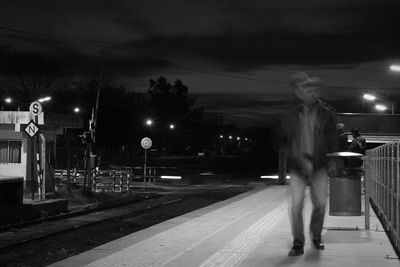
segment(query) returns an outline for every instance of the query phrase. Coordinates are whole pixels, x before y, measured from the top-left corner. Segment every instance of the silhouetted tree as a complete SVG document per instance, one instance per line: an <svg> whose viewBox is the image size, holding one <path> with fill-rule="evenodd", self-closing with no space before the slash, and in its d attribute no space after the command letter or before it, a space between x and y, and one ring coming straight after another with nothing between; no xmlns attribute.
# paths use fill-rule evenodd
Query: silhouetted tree
<svg viewBox="0 0 400 267"><path fill-rule="evenodd" d="M176 134L175 133L176 138L179 138L181 144L190 142L189 136L191 136L192 131L197 127L202 118L203 112L202 108L193 108L196 99L189 96L189 90L188 86L184 85L181 80L177 79L174 84L170 84L165 77L161 76L157 80L149 79L150 86L149 91L149 104L151 115L155 120L157 125L157 135L159 142L163 147L165 146L166 132L171 123L177 125Z"/></svg>
<svg viewBox="0 0 400 267"><path fill-rule="evenodd" d="M33 54L16 54L3 58L1 76L3 77L2 86L2 96L8 96L13 98L22 109L26 109L29 103L53 92L56 83L60 77L60 74L58 70L57 65L53 60L45 57Z"/></svg>

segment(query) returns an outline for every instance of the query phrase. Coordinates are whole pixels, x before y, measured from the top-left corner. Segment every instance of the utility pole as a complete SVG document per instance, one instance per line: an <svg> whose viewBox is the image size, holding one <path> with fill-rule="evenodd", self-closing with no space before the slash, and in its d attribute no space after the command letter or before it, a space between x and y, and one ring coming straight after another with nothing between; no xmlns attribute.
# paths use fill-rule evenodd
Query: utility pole
<svg viewBox="0 0 400 267"><path fill-rule="evenodd" d="M98 124L98 120L99 104L101 88L103 84L103 64L104 52L102 48L100 58L99 81L97 89L95 106L92 110L92 116L89 122L89 126L90 142L86 142L85 157L85 166L86 164L85 172L85 176L84 187L88 182L88 187L90 190L92 185L91 160L91 156L96 149L96 135Z"/></svg>
<svg viewBox="0 0 400 267"><path fill-rule="evenodd" d="M104 52L105 51L101 50L100 64L99 77L99 82L97 90L96 101L94 115L94 122L93 120L94 126L94 130L92 138L93 138L93 149L95 149L96 137L97 124L98 118L99 104L100 94L101 88L103 84L103 68L104 56Z"/></svg>

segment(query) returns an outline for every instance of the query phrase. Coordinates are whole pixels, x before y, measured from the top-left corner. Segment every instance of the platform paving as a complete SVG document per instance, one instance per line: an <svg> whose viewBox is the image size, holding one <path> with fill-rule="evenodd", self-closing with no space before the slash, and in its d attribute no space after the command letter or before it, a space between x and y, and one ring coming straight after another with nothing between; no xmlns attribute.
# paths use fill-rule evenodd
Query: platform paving
<svg viewBox="0 0 400 267"><path fill-rule="evenodd" d="M298 257L287 257L292 242L288 212L288 186L275 185L256 189L201 209L191 212L97 247L91 250L56 263L50 266L185 266L298 266L400 266L400 262L375 214L371 209L371 230L365 230L363 216L329 216L327 212L323 234L326 250L322 251L317 251L311 247L309 237L306 241L305 254ZM309 220L311 209L311 202L307 193L305 215L305 225L309 225Z"/></svg>

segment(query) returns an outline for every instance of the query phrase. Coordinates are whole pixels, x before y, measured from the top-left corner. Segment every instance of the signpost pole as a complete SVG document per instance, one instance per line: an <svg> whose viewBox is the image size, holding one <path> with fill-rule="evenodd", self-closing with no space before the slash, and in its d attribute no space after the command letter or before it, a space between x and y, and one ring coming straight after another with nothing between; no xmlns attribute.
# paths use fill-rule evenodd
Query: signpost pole
<svg viewBox="0 0 400 267"><path fill-rule="evenodd" d="M37 136L36 135L33 137L34 145L34 150L35 152L33 156L33 160L36 164L36 168L37 186L39 197L40 200L41 198L41 192L40 187L41 187L39 171L40 171L38 167L39 167L38 162L37 155L39 147ZM34 121L36 124L38 123L38 119L36 114L34 117Z"/></svg>
<svg viewBox="0 0 400 267"><path fill-rule="evenodd" d="M35 144L35 150L34 161L36 162L37 172L37 181L38 185L37 187L38 189L39 199L43 199L42 182L43 182L42 179L41 160L42 161L40 153L40 141L38 137L38 135L35 135L33 139ZM37 125L38 123L38 117L36 114L34 117L34 121Z"/></svg>
<svg viewBox="0 0 400 267"><path fill-rule="evenodd" d="M30 140L31 154L31 199L33 200L35 199L34 195L35 187L35 165L34 154L35 156L34 146L35 142L34 139L32 139Z"/></svg>
<svg viewBox="0 0 400 267"><path fill-rule="evenodd" d="M150 138L146 137L144 137L141 141L141 145L144 150L144 162L143 179L143 189L145 189L146 185L146 180L147 156L147 151L152 145L152 140Z"/></svg>
<svg viewBox="0 0 400 267"><path fill-rule="evenodd" d="M40 103L35 101L36 102L32 102L29 108L31 115L33 115L34 119L30 121L30 122L24 130L31 138L30 144L31 146L31 186L31 197L33 201L35 198L35 193L36 189L35 184L37 181L38 185L38 190L40 199L44 198L43 197L42 192L42 184L41 167L38 161L37 156L37 152L39 152L40 145L39 144L39 139L36 137L40 130L38 126L38 116L42 111L42 107ZM36 173L35 170L35 162L36 164ZM40 155L39 158L40 161Z"/></svg>
<svg viewBox="0 0 400 267"><path fill-rule="evenodd" d="M144 172L143 176L144 182L144 187L146 187L146 173L147 157L147 149L145 149L144 162Z"/></svg>

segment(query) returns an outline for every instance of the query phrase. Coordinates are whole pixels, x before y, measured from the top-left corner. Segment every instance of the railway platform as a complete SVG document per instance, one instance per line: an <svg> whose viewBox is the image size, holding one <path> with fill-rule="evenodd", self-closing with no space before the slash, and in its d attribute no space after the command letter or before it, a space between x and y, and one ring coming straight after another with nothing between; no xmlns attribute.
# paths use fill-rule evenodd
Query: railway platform
<svg viewBox="0 0 400 267"><path fill-rule="evenodd" d="M370 230L365 229L364 216L329 216L327 211L323 233L326 250L318 251L312 248L308 233L306 228L306 243L304 255L297 257L288 257L287 254L291 246L292 239L288 214L289 202L288 185L275 185L256 189L172 219L105 244L83 253L52 264L51 266L183 266L328 266L399 266L400 261L375 213L371 208ZM305 225L308 226L311 212L311 202L307 193L305 208Z"/></svg>

